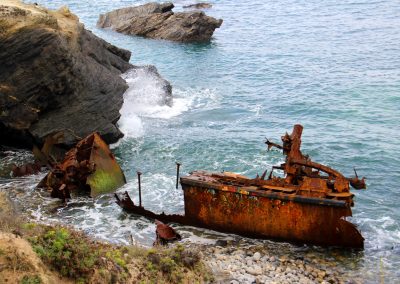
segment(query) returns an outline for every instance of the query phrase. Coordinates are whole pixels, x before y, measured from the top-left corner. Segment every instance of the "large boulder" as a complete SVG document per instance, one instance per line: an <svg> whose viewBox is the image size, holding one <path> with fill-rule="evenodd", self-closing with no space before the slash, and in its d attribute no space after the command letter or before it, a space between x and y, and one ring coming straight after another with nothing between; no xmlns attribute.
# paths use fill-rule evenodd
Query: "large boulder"
<svg viewBox="0 0 400 284"><path fill-rule="evenodd" d="M71 14L66 7L56 11L51 11L36 5L28 5L16 0L1 0L0 6L0 144L10 144L14 146L29 147L35 142L41 143L46 136L55 132L64 132L63 144L71 146L78 140L97 130L107 143L115 142L123 135L116 125L120 115L119 111L123 103L123 94L129 85L119 76L133 66L129 64L130 52L116 47L99 38L84 28L75 15Z"/></svg>
<svg viewBox="0 0 400 284"><path fill-rule="evenodd" d="M97 26L103 28L110 28L118 32L130 35L137 35L152 38L162 39L183 42L204 42L209 41L215 29L220 27L222 23L222 19L218 20L212 17L206 16L204 12L200 11L180 12L176 13L172 12L174 5L169 3L150 3L135 7L130 7L119 9L100 15Z"/></svg>

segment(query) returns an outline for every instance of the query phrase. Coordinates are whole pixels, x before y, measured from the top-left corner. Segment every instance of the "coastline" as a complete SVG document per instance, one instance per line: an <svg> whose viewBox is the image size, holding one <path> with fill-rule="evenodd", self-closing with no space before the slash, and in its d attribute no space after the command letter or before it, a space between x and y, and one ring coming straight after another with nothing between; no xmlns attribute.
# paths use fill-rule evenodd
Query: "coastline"
<svg viewBox="0 0 400 284"><path fill-rule="evenodd" d="M40 262L41 269L28 270L27 273L17 274L21 279L27 275L31 277L39 276L43 283L52 283L52 279L57 279L63 283L72 283L70 278L64 276L59 272L47 272L55 269L51 263L43 263L37 260L41 255L33 255L31 237L37 238L50 232L65 232L83 239L86 243L91 245L95 244L97 251L106 248L106 251L123 250L123 254L119 253L108 261L121 262L128 268L125 272L118 270L113 271L115 277L123 282L140 277L136 274L141 271L143 279L149 280L156 275L160 276L171 277L168 273L162 272L162 268L155 266L149 256L155 253L168 258L171 253L186 251L200 263L198 267L190 269L181 263L177 262L172 266L180 271L181 276L168 283L190 283L184 281L201 281L201 283L297 283L363 283L362 279L350 277L343 272L334 260L323 261L311 253L308 257L294 257L282 252L269 250L268 246L253 245L229 240L219 240L214 244L200 244L188 241L171 244L167 247L146 248L136 245L117 245L102 241L70 228L55 224L47 225L30 221L18 213L14 205L5 192L1 191L0 198L2 221L0 231L0 248L5 242L17 247L16 242L23 242L24 250L28 249L34 262ZM108 283L97 278L102 266L95 268L96 273L90 274L86 280L91 281L95 278L98 283ZM17 277L11 273L5 277ZM17 250L8 250L17 255Z"/></svg>

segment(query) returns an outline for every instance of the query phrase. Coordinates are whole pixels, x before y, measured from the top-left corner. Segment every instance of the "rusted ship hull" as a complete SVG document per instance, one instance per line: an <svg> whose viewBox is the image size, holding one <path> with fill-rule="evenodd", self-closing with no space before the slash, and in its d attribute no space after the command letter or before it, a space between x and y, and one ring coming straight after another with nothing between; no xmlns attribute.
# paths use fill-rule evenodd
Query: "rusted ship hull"
<svg viewBox="0 0 400 284"><path fill-rule="evenodd" d="M343 217L351 216L351 209L346 201L299 196L255 189L251 187L242 187L213 184L187 177L181 179L181 184L184 191L185 207L185 218L191 220L192 224L202 227L224 232L233 233L249 237L264 238L280 240L288 240L298 243L305 243L326 246L336 246L358 248L363 248L364 239L354 225L344 220Z"/></svg>
<svg viewBox="0 0 400 284"><path fill-rule="evenodd" d="M324 246L335 246L357 248L363 248L364 240L361 234L353 224L344 219L352 215L351 208L354 204L354 194L350 192L350 185L355 189L366 189L365 177L359 179L355 169L355 177L346 177L336 170L324 165L312 161L308 155L303 155L300 149L303 126L295 125L291 135L287 133L281 137L282 145L267 140L268 149L274 147L280 149L286 157L285 162L278 166L273 166L266 180L267 170L259 177L251 178L228 172L221 172L195 171L179 179L184 193L185 216L176 215L156 214L144 209L139 201L139 206L134 205L126 192L123 199L117 198L117 203L126 210L135 213L158 219L164 222L173 222L251 237L282 240L304 244L312 244ZM284 175L278 176L273 175L273 170L282 170ZM177 186L179 173L179 163L177 163ZM140 201L140 175L138 172L139 182L139 199Z"/></svg>

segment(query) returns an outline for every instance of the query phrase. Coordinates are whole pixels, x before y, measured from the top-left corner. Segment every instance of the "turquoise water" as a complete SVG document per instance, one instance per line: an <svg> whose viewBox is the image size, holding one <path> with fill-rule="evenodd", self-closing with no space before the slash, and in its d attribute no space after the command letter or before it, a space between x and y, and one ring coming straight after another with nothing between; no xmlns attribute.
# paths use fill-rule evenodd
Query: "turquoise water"
<svg viewBox="0 0 400 284"><path fill-rule="evenodd" d="M144 74L137 78L125 77L133 88L127 91L119 125L126 135L114 148L128 179L128 184L120 191L127 190L136 196L136 170L143 171L144 206L154 211L183 212L182 192L174 188L175 176L175 161L181 161L183 173L198 169L235 171L252 177L284 159L279 152L267 152L264 144L265 136L276 141L297 122L303 124L303 152L308 154L316 161L330 166L350 176L355 165L360 175L367 176L368 191L356 191L356 200L352 222L357 224L366 240L364 253L347 253L342 264L349 275L360 276L367 282L377 282L384 278L388 283L400 281L400 197L398 185L400 181L400 125L400 6L398 1L213 1L213 8L206 10L207 14L225 20L209 44L182 44L122 35L111 31L97 29L95 25L99 14L118 8L145 2L109 0L91 1L66 0L62 1L36 0L32 1L53 9L67 4L73 13L78 15L87 28L113 44L131 50L133 64L155 64L162 76L173 84L174 103L171 108L159 104L159 95ZM107 196L95 201L77 199L67 208L52 210L38 204L27 209L38 219L55 220L62 219L94 235L114 241L126 242L130 233L140 242L150 244L154 235L154 225L144 219L126 216L112 201L112 197ZM32 191L37 178L19 179L20 190L14 195L34 195L50 204L53 202ZM186 237L194 240L226 237L207 231L195 231L181 227ZM176 11L193 1L175 1ZM284 247L290 251L298 252L295 246Z"/></svg>

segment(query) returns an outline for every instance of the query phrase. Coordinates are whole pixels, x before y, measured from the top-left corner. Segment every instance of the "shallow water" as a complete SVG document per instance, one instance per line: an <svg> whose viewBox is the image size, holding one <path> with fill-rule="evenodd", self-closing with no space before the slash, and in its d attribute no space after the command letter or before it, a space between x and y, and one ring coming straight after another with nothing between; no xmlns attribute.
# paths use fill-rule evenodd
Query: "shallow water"
<svg viewBox="0 0 400 284"><path fill-rule="evenodd" d="M132 64L155 64L161 75L173 84L174 103L172 107L157 105L160 98L157 90L151 87L151 80L143 73L141 78L127 78L130 85L135 87L127 91L119 123L126 136L113 148L127 176L128 184L119 191L127 190L136 197L136 170L143 171L143 198L145 207L154 211L183 212L182 191L175 189L175 161L181 161L183 174L195 169L235 171L252 177L284 159L277 151L267 152L264 143L265 136L277 142L284 131L290 131L294 123L304 124L303 152L308 154L316 161L333 167L350 176L355 165L360 175L367 176L368 190L355 192L356 198L352 221L358 225L365 239L365 250L359 253L335 252L335 259L350 276L361 276L365 282L397 282L400 278L400 218L398 184L400 180L399 163L400 115L400 5L395 1L210 1L215 5L206 13L225 20L210 44L183 44L122 35L94 27L99 13L141 2L118 0L81 1L73 0L56 1L32 0L53 9L67 4L80 18L87 28L114 44L132 51ZM32 189L41 176L11 180L5 179L0 180L2 189L12 189L11 194L21 200L21 204L35 219L47 221L62 221L82 229L95 236L118 242L128 242L130 233L140 243L150 245L154 236L154 225L145 219L126 215L114 204L112 196L105 196L94 201L81 197L72 201L66 208L57 207L59 203ZM286 244L260 241L260 243L292 254L305 254L310 251L322 259L330 257L331 251L311 247L301 248ZM185 238L192 241L209 242L219 238L235 237L198 229L180 228ZM193 1L175 1L176 10ZM33 197L34 203L23 202ZM138 89L143 90L147 95L141 95ZM8 164L4 157L0 163Z"/></svg>

